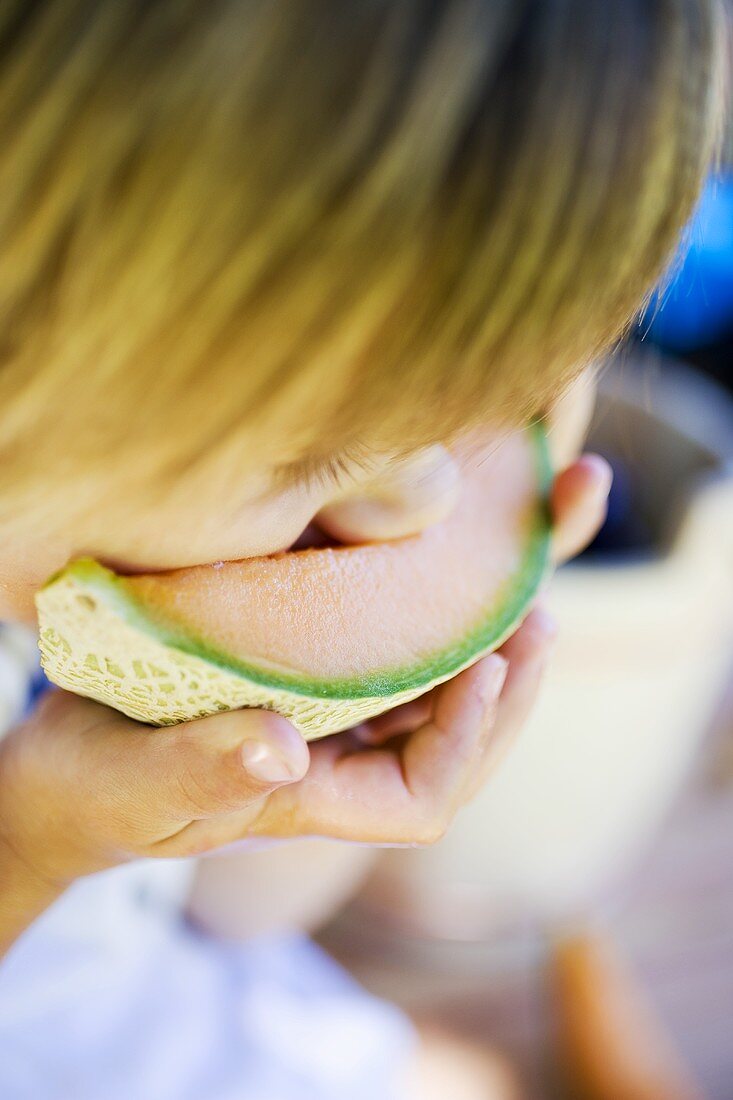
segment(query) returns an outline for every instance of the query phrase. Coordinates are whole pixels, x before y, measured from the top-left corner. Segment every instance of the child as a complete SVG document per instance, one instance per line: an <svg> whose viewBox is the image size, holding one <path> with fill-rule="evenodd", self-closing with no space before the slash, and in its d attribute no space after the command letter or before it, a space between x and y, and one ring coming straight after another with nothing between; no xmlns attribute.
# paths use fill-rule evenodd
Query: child
<svg viewBox="0 0 733 1100"><path fill-rule="evenodd" d="M0 618L33 622L33 591L70 558L89 553L122 571L166 569L287 549L312 521L340 540L385 539L416 532L449 514L462 471L451 446L465 430L487 425L492 437L544 411L628 323L658 276L689 214L711 155L719 113L722 34L713 0L404 0L34 0L6 1L0 10ZM437 838L491 761L492 739L518 727L543 663L552 627L536 612L514 639L388 726L381 720L363 738L378 740L396 729L408 736L369 750L347 735L308 747L284 718L248 710L154 732L96 704L55 691L0 744L0 940L6 949L36 920L0 969L0 1095L186 1098L386 1095L405 1040L398 1018L360 993L303 941L271 941L232 952L172 920L187 864L141 864L87 879L92 873L145 857L187 857L245 838L333 837L363 843L425 844ZM600 519L609 476L601 461L586 458L557 478L554 496L559 551L582 545Z"/></svg>

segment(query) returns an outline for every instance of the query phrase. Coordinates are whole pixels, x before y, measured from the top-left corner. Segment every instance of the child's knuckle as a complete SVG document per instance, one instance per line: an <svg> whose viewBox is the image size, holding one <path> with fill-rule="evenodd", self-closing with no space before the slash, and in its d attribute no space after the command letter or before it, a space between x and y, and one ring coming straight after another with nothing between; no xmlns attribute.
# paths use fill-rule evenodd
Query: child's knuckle
<svg viewBox="0 0 733 1100"><path fill-rule="evenodd" d="M189 766L182 769L177 776L176 783L178 800L193 816L206 814L222 800L220 786L212 776L202 774L194 766Z"/></svg>

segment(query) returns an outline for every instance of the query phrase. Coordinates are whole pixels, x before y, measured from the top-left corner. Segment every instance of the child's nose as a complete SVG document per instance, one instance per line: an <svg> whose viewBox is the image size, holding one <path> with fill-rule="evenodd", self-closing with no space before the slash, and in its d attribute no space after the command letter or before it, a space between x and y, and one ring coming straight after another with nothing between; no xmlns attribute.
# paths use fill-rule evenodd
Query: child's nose
<svg viewBox="0 0 733 1100"><path fill-rule="evenodd" d="M421 450L391 467L374 481L324 508L317 516L318 525L332 537L344 543L387 540L414 534L446 518L456 503L460 485L460 472L456 461L444 447L436 445Z"/></svg>

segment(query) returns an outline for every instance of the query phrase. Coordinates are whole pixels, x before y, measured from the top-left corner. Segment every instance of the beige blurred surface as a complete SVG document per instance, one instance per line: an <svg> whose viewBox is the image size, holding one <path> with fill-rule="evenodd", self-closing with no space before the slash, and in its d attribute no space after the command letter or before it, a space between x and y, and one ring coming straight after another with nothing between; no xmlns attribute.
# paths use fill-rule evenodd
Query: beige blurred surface
<svg viewBox="0 0 733 1100"><path fill-rule="evenodd" d="M700 759L696 774L641 863L604 909L607 921L646 984L653 1004L711 1100L729 1100L733 1093L733 683ZM454 1029L458 1035L484 1042L511 1055L520 1069L526 1100L550 1100L553 1096L553 1066L548 1053L551 1015L543 979L544 947L528 929L509 940L481 944L401 938L390 928L346 915L324 933L322 942L372 990L392 999L412 1013Z"/></svg>

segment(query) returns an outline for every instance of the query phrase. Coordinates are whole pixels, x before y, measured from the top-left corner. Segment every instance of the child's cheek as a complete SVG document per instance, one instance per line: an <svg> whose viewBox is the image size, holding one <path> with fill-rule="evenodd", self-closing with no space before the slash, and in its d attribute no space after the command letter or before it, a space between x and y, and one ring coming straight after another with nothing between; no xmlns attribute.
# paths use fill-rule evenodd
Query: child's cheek
<svg viewBox="0 0 733 1100"><path fill-rule="evenodd" d="M45 539L25 541L14 536L7 540L0 538L0 621L35 622L34 593L53 573L63 567L71 554L66 540L55 542Z"/></svg>

